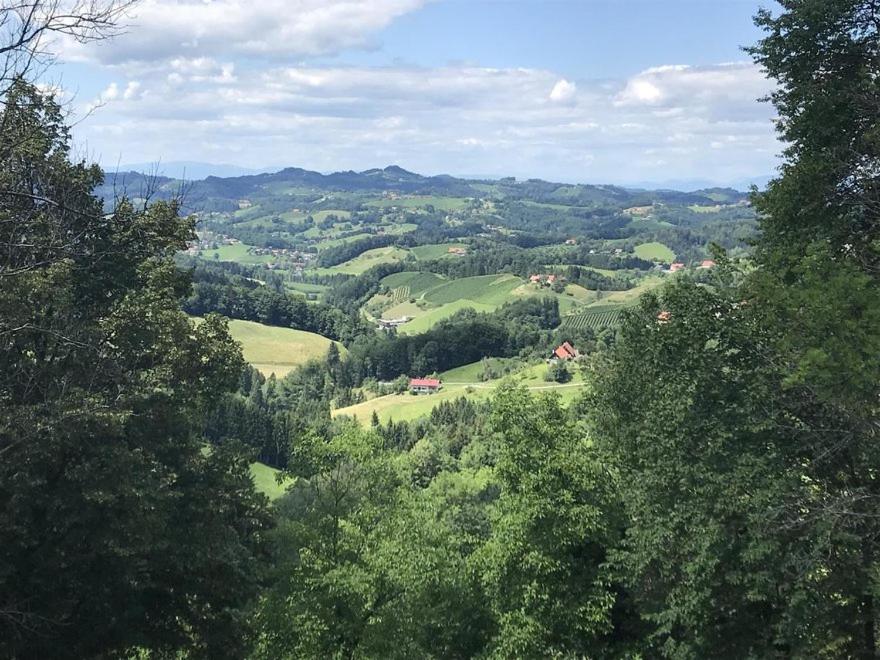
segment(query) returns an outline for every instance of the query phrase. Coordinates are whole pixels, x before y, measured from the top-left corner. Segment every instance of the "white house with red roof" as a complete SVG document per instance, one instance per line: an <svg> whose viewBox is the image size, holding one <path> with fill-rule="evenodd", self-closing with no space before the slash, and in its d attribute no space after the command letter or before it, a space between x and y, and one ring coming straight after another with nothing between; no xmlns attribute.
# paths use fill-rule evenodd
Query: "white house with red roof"
<svg viewBox="0 0 880 660"><path fill-rule="evenodd" d="M410 392L418 394L430 394L438 392L442 387L442 383L439 379L425 378L412 378L409 385Z"/></svg>

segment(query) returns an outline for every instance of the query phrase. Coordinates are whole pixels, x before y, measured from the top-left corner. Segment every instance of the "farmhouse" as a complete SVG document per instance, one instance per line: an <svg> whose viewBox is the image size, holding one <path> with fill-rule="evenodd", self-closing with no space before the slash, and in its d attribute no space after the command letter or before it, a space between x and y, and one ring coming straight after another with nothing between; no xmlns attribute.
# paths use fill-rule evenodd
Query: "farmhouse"
<svg viewBox="0 0 880 660"><path fill-rule="evenodd" d="M465 256L467 253L467 249L463 247L448 247L448 254L456 256Z"/></svg>
<svg viewBox="0 0 880 660"><path fill-rule="evenodd" d="M568 361L572 360L578 357L579 355L578 351L567 341L554 350L550 358L551 361L563 360Z"/></svg>
<svg viewBox="0 0 880 660"><path fill-rule="evenodd" d="M395 319L378 319L379 328L387 330L389 329L398 327L410 321L412 317L405 316Z"/></svg>
<svg viewBox="0 0 880 660"><path fill-rule="evenodd" d="M668 272L673 273L680 271L684 269L685 269L685 264L680 262L676 262L671 264Z"/></svg>
<svg viewBox="0 0 880 660"><path fill-rule="evenodd" d="M559 279L563 279L558 277L554 274L532 274L529 278L530 283L536 284L540 286L549 286L555 283Z"/></svg>
<svg viewBox="0 0 880 660"><path fill-rule="evenodd" d="M439 379L423 378L415 378L410 380L409 388L411 393L422 394L430 394L438 392L442 387L442 383Z"/></svg>
<svg viewBox="0 0 880 660"><path fill-rule="evenodd" d="M709 269L713 268L716 264L717 263L713 260L703 260L700 266L698 267L701 269Z"/></svg>

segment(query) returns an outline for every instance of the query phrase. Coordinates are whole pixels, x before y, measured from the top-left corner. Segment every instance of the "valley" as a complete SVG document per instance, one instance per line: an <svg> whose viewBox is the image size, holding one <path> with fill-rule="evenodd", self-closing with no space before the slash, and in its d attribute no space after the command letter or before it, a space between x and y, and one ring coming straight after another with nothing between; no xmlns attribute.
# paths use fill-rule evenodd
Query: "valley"
<svg viewBox="0 0 880 660"><path fill-rule="evenodd" d="M198 238L178 261L183 268L195 268L198 302L191 313L218 311L231 317L230 332L243 348L245 359L266 377L281 378L312 361L322 362L333 339L343 360L351 333L388 334L430 344L429 351L455 352L456 347L432 339L432 332L454 332L461 319L497 315L530 300L551 306L557 316L510 358L510 349L499 345L474 358L511 360L512 378L535 392L555 391L566 403L579 394L580 372L575 383L546 384L546 358L558 342L571 341L588 353L610 340L624 312L643 295L681 271L707 282L711 269L701 269L713 241L733 255L744 255L755 220L744 193L719 189L691 192L629 190L611 186L565 185L535 180L476 180L423 176L393 166L382 169L324 175L293 168L270 174L195 182L188 201L198 221ZM467 367L455 357L446 373L433 365L451 363L428 356L398 370L384 358L363 357L367 364L378 358L386 363L369 367L378 379L435 375L446 382L441 393L416 399L405 394L374 395L359 385L367 374L358 376L348 394L333 398L332 418L355 417L363 423L376 413L381 421L418 419L444 401L460 398L487 400L502 378L449 378L445 375ZM214 281L238 282L232 290L208 287ZM246 298L213 302L233 290ZM278 313L289 301L300 300L296 311ZM158 189L172 191L178 182L167 180ZM115 175L136 181L138 173Z"/></svg>

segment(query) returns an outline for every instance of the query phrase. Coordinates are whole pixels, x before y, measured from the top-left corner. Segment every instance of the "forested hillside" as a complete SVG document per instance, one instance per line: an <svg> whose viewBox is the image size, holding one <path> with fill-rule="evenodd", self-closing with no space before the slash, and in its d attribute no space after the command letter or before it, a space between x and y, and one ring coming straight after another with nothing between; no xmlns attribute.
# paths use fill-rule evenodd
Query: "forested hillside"
<svg viewBox="0 0 880 660"><path fill-rule="evenodd" d="M6 65L0 83L0 657L15 658L877 658L880 563L880 128L880 8L868 0L787 0L755 17L765 37L747 52L772 80L784 163L765 191L644 191L612 186L421 176L396 167L327 175L293 168L270 174L187 182L130 173L111 175L77 156L64 106L32 66L49 66L43 34L100 42L120 27L125 3L1 5Z"/></svg>

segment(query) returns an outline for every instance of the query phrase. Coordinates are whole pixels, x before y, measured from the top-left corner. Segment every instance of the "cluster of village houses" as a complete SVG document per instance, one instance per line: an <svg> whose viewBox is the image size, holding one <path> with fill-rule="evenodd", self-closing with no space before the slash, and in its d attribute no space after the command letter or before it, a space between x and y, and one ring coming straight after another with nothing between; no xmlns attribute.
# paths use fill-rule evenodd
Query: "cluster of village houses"
<svg viewBox="0 0 880 660"><path fill-rule="evenodd" d="M303 270L311 266L316 259L315 254L287 248L272 248L250 247L247 252L256 256L268 256L276 258L280 261L265 264L266 269L273 270L282 268L291 270L296 274L302 274ZM220 246L229 246L241 244L241 240L222 234L217 234L213 232L199 232L197 240L188 243L186 253L192 256L198 256L202 251L214 249Z"/></svg>
<svg viewBox="0 0 880 660"><path fill-rule="evenodd" d="M530 283L539 285L540 286L551 286L558 281L563 281L565 279L554 274L532 274L529 278Z"/></svg>
<svg viewBox="0 0 880 660"><path fill-rule="evenodd" d="M664 271L668 273L673 273L681 271L687 268L686 264L679 262L675 262L670 265L669 269ZM716 264L716 262L712 260L703 260L699 266L697 266L697 269L709 269L713 268Z"/></svg>

